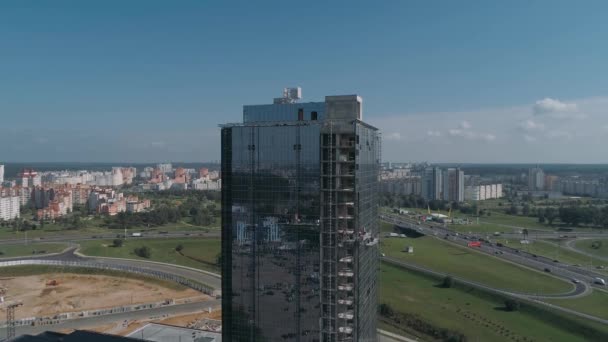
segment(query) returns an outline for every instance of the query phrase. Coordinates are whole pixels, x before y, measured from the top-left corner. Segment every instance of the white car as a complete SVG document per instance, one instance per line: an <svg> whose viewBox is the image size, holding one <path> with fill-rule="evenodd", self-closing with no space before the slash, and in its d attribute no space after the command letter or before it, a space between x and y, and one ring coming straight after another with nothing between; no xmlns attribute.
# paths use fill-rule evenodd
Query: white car
<svg viewBox="0 0 608 342"><path fill-rule="evenodd" d="M602 278L597 277L597 278L594 279L594 283L600 285L604 285L605 287L606 283L605 280Z"/></svg>
<svg viewBox="0 0 608 342"><path fill-rule="evenodd" d="M572 282L576 284L580 283L580 280L579 280L575 278L574 279L573 277Z"/></svg>

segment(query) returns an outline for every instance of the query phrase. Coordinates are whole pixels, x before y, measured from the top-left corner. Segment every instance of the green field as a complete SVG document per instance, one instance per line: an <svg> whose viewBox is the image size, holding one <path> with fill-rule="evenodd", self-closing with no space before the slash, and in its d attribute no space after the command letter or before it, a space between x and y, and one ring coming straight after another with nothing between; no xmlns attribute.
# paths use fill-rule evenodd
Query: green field
<svg viewBox="0 0 608 342"><path fill-rule="evenodd" d="M423 275L383 263L380 269L380 303L389 303L394 310L415 315L421 319L441 328L445 328L465 334L468 341L589 341L595 339L582 337L582 333L590 333L589 326L606 334L608 330L605 326L558 314L524 308L516 312L503 311L504 301L500 298L472 289L458 286L448 289L437 286L439 281ZM412 335L417 335L426 340L430 340L400 323L396 328L382 322L379 327L396 332L402 329Z"/></svg>
<svg viewBox="0 0 608 342"><path fill-rule="evenodd" d="M538 219L533 217L521 216L509 215L502 213L493 211L490 216L486 216L480 217L480 222L496 224L499 224L521 228L535 229L546 230L555 230L555 228L538 222Z"/></svg>
<svg viewBox="0 0 608 342"><path fill-rule="evenodd" d="M157 261L167 263L202 269L216 272L218 269L216 265L216 257L220 252L220 239L186 238L146 239L130 238L125 241L122 247L112 247L112 240L96 240L84 241L80 243L81 246L80 253L87 255L94 256L124 258ZM134 254L134 248L148 246L151 251L150 259L143 258ZM183 247L181 254L176 251L176 247L181 244Z"/></svg>
<svg viewBox="0 0 608 342"><path fill-rule="evenodd" d="M608 239L585 239L576 242L575 245L576 248L591 254L605 258L608 257ZM592 247L595 241L597 248Z"/></svg>
<svg viewBox="0 0 608 342"><path fill-rule="evenodd" d="M43 239L48 236L54 236L66 234L73 235L84 235L109 234L124 235L124 230L120 229L110 229L98 226L88 226L78 229L69 229L57 224L45 224L43 228L38 227L38 229L27 231L27 235L27 239ZM208 226L198 226L183 221L176 223L171 223L161 226L147 228L145 227L132 227L127 229L127 234L134 232L147 232L170 231L202 231L219 230L219 223ZM26 232L20 231L15 231L9 227L0 227L0 240L15 239L25 239Z"/></svg>
<svg viewBox="0 0 608 342"><path fill-rule="evenodd" d="M496 232L507 233L519 232L519 229L507 227L491 223L485 223L481 222L477 224L475 219L473 219L473 223L469 224L450 224L448 228L460 233L482 233L486 234L491 235Z"/></svg>
<svg viewBox="0 0 608 342"><path fill-rule="evenodd" d="M526 293L546 294L553 293L563 293L572 290L573 285L569 283L542 273L515 265L481 253L473 249L455 245L433 237L425 236L417 238L386 238L381 241L381 249L386 255L440 272L460 277L496 288L512 291ZM401 252L405 246L414 246L414 253Z"/></svg>
<svg viewBox="0 0 608 342"><path fill-rule="evenodd" d="M594 290L591 294L583 297L568 299L557 299L545 300L548 302L563 307L605 319L608 319L608 293L598 290Z"/></svg>
<svg viewBox="0 0 608 342"><path fill-rule="evenodd" d="M31 243L26 245L22 244L6 245L0 245L0 258L10 258L15 257L36 255L60 252L69 246L67 244L59 243L41 243L31 244Z"/></svg>

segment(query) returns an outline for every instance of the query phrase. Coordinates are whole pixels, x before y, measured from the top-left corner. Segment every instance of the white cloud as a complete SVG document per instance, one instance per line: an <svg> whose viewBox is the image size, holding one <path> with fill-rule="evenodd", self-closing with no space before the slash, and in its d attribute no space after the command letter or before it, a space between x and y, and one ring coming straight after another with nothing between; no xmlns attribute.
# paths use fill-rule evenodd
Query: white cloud
<svg viewBox="0 0 608 342"><path fill-rule="evenodd" d="M539 115L548 113L563 112L569 112L576 111L579 109L575 103L565 103L560 101L556 99L548 98L543 99L536 102L533 107L533 113Z"/></svg>
<svg viewBox="0 0 608 342"><path fill-rule="evenodd" d="M587 116L587 120L561 120L554 117L555 112L542 115L535 115L532 110L534 102L519 106L496 108L487 108L456 112L437 112L409 113L390 116L368 116L370 123L385 132L400 133L401 139L398 141L385 139L383 146L383 159L395 161L464 162L517 162L536 163L540 162L583 163L602 162L594 147L608 144L608 122L606 118L608 103L608 97L576 99L565 101L567 111L576 108L576 112L556 112L572 116L580 116L582 112ZM406 144L425 147L418 149L405 149Z"/></svg>
<svg viewBox="0 0 608 342"><path fill-rule="evenodd" d="M167 145L166 142L162 141L153 141L149 143L150 148L151 147L165 147Z"/></svg>
<svg viewBox="0 0 608 342"><path fill-rule="evenodd" d="M472 125L467 121L462 121L459 125L460 128L455 129L453 128L448 130L448 134L453 137L461 137L468 140L473 140L494 141L497 137L493 134L481 132L478 132L471 130Z"/></svg>
<svg viewBox="0 0 608 342"><path fill-rule="evenodd" d="M397 141L401 140L401 134L398 132L393 132L385 135L385 138L386 140Z"/></svg>
<svg viewBox="0 0 608 342"><path fill-rule="evenodd" d="M568 103L560 101L556 99L549 98L545 98L538 101L532 106L532 111L534 115L539 116L545 116L557 119L583 119L587 117L587 115L579 111L579 106L575 103Z"/></svg>
<svg viewBox="0 0 608 342"><path fill-rule="evenodd" d="M542 123L535 121L531 119L526 119L528 120L521 121L519 125L521 129L528 132L533 131L542 131L545 129L545 125Z"/></svg>
<svg viewBox="0 0 608 342"><path fill-rule="evenodd" d="M568 140L572 139L572 135L570 132L559 130L554 130L547 132L546 137L550 139L564 139Z"/></svg>
<svg viewBox="0 0 608 342"><path fill-rule="evenodd" d="M459 127L462 129L469 129L471 128L471 124L466 120L461 122Z"/></svg>

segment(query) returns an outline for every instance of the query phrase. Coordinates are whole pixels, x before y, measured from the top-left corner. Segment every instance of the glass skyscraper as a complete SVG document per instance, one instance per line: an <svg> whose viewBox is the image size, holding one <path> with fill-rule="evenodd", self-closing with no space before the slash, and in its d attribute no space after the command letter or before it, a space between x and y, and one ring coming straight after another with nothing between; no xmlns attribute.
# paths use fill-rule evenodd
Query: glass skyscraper
<svg viewBox="0 0 608 342"><path fill-rule="evenodd" d="M362 102L359 96L327 96L324 102L298 103L286 89L285 95L269 105L244 106L243 123L222 125L222 312L224 341L376 341L378 242L377 200L380 142L378 130L362 121Z"/></svg>

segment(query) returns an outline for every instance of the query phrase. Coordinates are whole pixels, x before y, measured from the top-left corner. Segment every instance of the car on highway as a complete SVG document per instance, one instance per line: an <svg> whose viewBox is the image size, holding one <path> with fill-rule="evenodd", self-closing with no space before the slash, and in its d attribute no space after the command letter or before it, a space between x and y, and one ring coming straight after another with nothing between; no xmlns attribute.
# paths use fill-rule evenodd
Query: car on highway
<svg viewBox="0 0 608 342"><path fill-rule="evenodd" d="M547 268L544 268L544 271L548 273L551 273L551 269Z"/></svg>
<svg viewBox="0 0 608 342"><path fill-rule="evenodd" d="M576 284L580 283L580 280L579 280L575 278L574 279L573 277L572 282Z"/></svg>
<svg viewBox="0 0 608 342"><path fill-rule="evenodd" d="M602 278L597 277L595 278L594 279L594 283L600 285L605 286L606 284L605 280Z"/></svg>

